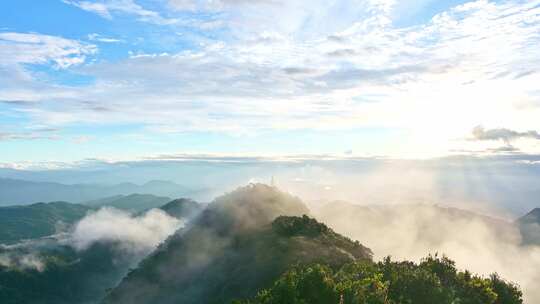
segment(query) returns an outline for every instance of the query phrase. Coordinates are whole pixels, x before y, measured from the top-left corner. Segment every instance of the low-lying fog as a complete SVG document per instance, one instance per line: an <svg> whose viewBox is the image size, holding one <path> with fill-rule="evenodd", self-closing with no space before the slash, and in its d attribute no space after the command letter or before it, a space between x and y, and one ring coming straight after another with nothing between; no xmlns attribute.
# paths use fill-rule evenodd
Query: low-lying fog
<svg viewBox="0 0 540 304"><path fill-rule="evenodd" d="M67 246L79 251L83 251L98 243L113 245L118 256L127 259L132 260L134 264L148 254L169 236L184 225L183 221L167 214L163 210L153 209L138 215L134 215L126 211L105 207L95 211L91 212L79 221L67 232L60 233L46 238L24 241L11 245L0 245L0 265L25 269L43 270L46 262L41 260L39 253L47 249L59 246Z"/></svg>
<svg viewBox="0 0 540 304"><path fill-rule="evenodd" d="M373 250L375 259L380 259L389 255L398 260L406 259L417 261L429 253L437 253L446 255L456 261L458 268L485 275L497 272L504 278L519 284L524 292L525 303L540 303L540 291L537 286L540 279L540 246L522 244L522 238L518 227L507 221L490 218L459 210L426 205L362 206L341 202L333 202L313 209L314 215L337 232L359 241Z"/></svg>

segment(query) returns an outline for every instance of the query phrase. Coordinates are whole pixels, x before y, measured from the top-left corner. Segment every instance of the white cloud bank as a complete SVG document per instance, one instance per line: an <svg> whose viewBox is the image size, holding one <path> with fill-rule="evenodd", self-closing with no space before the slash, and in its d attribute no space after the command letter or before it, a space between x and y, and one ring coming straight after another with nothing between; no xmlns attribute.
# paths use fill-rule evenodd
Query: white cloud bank
<svg viewBox="0 0 540 304"><path fill-rule="evenodd" d="M69 238L69 243L79 250L85 250L94 243L105 242L119 243L122 248L136 253L141 252L149 252L162 242L170 235L183 226L183 221L170 216L161 210L153 209L140 216L134 216L126 212L112 208L103 208L88 215L77 223Z"/></svg>

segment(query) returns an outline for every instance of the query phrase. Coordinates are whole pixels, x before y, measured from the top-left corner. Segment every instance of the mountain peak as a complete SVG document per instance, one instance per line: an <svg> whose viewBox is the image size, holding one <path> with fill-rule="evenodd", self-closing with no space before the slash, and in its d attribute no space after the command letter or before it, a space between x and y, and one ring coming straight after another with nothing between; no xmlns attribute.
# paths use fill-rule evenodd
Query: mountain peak
<svg viewBox="0 0 540 304"><path fill-rule="evenodd" d="M528 213L522 217L518 219L519 222L523 224L534 223L540 224L540 208L535 208Z"/></svg>
<svg viewBox="0 0 540 304"><path fill-rule="evenodd" d="M305 205L299 198L285 192L280 191L278 188L264 184L257 183L237 188L237 189L219 197L214 200L203 214L202 221L212 226L216 226L216 223L220 223L220 230L225 231L231 229L236 231L241 230L249 230L259 228L270 223L276 218L281 215L291 215L301 216L309 213L309 209Z"/></svg>
<svg viewBox="0 0 540 304"><path fill-rule="evenodd" d="M217 198L185 229L179 231L140 264L139 268L131 272L105 299L105 303L123 304L158 303L164 304L181 303L187 304L206 303L230 303L232 299L255 295L258 289L267 285L294 264L324 263L337 266L360 259L371 259L371 250L336 233L324 225L306 216L308 210L301 200L274 187L262 184L249 184Z"/></svg>
<svg viewBox="0 0 540 304"><path fill-rule="evenodd" d="M141 263L138 269L131 272L105 299L104 303L122 304L126 303L135 304L158 303L165 304L182 303L187 304L210 303L229 303L234 299L254 296L259 289L267 286L293 265L309 265L315 263L323 263L337 268L347 263L363 260L371 260L371 250L336 233L324 225L309 217L281 216L258 229L246 231L236 231L232 234L223 235L216 231L210 230L197 223L188 230L172 239L164 246Z"/></svg>
<svg viewBox="0 0 540 304"><path fill-rule="evenodd" d="M188 198L181 198L179 199L175 199L160 207L160 209L164 211L170 215L178 218L191 219L202 211L205 206L193 200Z"/></svg>

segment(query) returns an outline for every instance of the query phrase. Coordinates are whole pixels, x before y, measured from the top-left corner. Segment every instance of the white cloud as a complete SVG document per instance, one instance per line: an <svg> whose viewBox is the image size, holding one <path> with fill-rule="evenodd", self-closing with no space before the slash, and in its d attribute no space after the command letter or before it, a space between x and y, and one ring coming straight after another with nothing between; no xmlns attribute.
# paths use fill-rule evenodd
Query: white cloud
<svg viewBox="0 0 540 304"><path fill-rule="evenodd" d="M516 162L529 165L540 165L540 161L536 160L519 160Z"/></svg>
<svg viewBox="0 0 540 304"><path fill-rule="evenodd" d="M508 129L503 128L491 129L486 129L481 126L478 126L473 129L473 139L478 140L501 140L508 144L510 142L520 138L530 138L540 140L540 135L537 131L533 130L528 131L524 132L520 132Z"/></svg>
<svg viewBox="0 0 540 304"><path fill-rule="evenodd" d="M26 270L29 269L36 270L40 272L45 271L45 264L43 260L37 255L33 253L21 254L14 252L14 253L8 251L0 253L0 266L9 268L13 268Z"/></svg>
<svg viewBox="0 0 540 304"><path fill-rule="evenodd" d="M79 1L63 0L64 3L68 4L73 5L87 11L95 13L105 18L109 19L113 18L112 17L108 8L104 3L99 3L87 1Z"/></svg>
<svg viewBox="0 0 540 304"><path fill-rule="evenodd" d="M106 43L117 43L124 42L124 40L114 38L106 37L96 33L93 33L88 35L88 39L91 41L94 41Z"/></svg>
<svg viewBox="0 0 540 304"><path fill-rule="evenodd" d="M108 19L112 19L114 13L121 13L136 16L139 21L162 25L167 25L179 23L181 19L172 19L163 17L161 14L155 11L146 9L132 0L103 0L94 2L75 0L63 0L64 3L78 7L82 9L99 15Z"/></svg>
<svg viewBox="0 0 540 304"><path fill-rule="evenodd" d="M238 8L238 6L257 6L262 4L265 5L281 5L285 4L285 1L279 0L168 0L169 6L176 10L182 11L186 10L190 11L197 10L203 10L218 11L233 7Z"/></svg>
<svg viewBox="0 0 540 304"><path fill-rule="evenodd" d="M0 67L22 64L45 64L51 62L58 68L67 68L71 66L83 63L87 56L97 52L96 46L90 44L86 44L76 41L54 36L31 33L4 32L0 34Z"/></svg>
<svg viewBox="0 0 540 304"><path fill-rule="evenodd" d="M134 216L124 211L111 208L103 208L88 215L76 224L72 233L71 233L69 242L78 250L85 250L93 244L100 242L118 242L124 249L135 252L147 252L153 249L183 225L181 221L173 217L158 209L153 209L140 216Z"/></svg>
<svg viewBox="0 0 540 304"><path fill-rule="evenodd" d="M490 129L505 120L505 127L513 129L538 129L537 117L540 113L540 94L536 88L540 81L538 49L540 25L539 1L513 2L474 1L439 14L424 24L407 27L395 27L391 18L400 7L396 1L275 1L245 2L241 1L170 1L170 5L182 10L203 8L209 3L218 5L223 12L211 17L228 29L226 40L199 40L200 47L179 53L141 54L115 62L99 62L77 70L96 79L96 83L82 88L56 88L12 91L10 96L43 101L48 105L26 108L24 113L44 124L63 125L78 122L101 123L142 123L151 131L173 132L182 131L209 131L238 133L272 129L346 129L372 127L399 129L408 135L391 150L398 154L416 153L414 146L428 154L439 154L474 143L455 141L467 137L471 128L480 123ZM126 13L154 23L171 24L170 20L131 1L100 1L109 12Z"/></svg>

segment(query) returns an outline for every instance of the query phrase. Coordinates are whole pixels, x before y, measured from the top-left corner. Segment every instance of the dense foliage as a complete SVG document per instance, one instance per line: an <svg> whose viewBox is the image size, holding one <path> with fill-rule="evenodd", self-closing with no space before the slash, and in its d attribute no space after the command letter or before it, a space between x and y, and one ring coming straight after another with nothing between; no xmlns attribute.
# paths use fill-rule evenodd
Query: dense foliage
<svg viewBox="0 0 540 304"><path fill-rule="evenodd" d="M37 251L33 250L26 252L17 252L20 259L7 266L0 263L0 303L5 304L68 304L97 303L105 294L108 288L114 287L118 282L137 261L134 257L119 251L115 248L115 244L96 244L80 253L69 246L61 246L52 243L50 249L44 246ZM0 249L0 255L5 254ZM11 249L9 254L15 254Z"/></svg>
<svg viewBox="0 0 540 304"><path fill-rule="evenodd" d="M373 263L366 260L347 264L335 271L329 266L318 264L306 267L296 267L288 271L275 281L270 288L261 290L256 297L251 300L233 302L239 304L324 304L339 303L348 304L359 303L382 304L496 304L517 304L522 303L522 294L517 286L501 279L495 274L488 278L477 276L467 272L457 271L454 262L445 257L429 256L417 264L410 262L396 262L386 258L383 262Z"/></svg>

